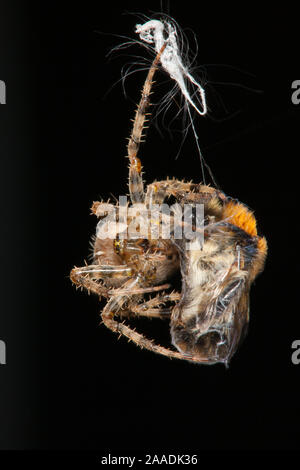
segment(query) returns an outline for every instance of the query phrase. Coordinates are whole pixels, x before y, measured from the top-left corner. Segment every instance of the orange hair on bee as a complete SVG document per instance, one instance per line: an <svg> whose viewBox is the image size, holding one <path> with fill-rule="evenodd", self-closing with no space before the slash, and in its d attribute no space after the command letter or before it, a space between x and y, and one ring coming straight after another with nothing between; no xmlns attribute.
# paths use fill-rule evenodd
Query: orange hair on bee
<svg viewBox="0 0 300 470"><path fill-rule="evenodd" d="M229 201L224 207L223 212L223 218L229 218L229 223L230 223L239 227L247 233L252 237L257 236L256 220L252 211L249 210L244 204L233 201Z"/></svg>
<svg viewBox="0 0 300 470"><path fill-rule="evenodd" d="M257 244L257 253L253 261L250 278L251 282L255 279L255 278L264 268L265 261L267 254L268 249L267 242L265 237L258 237Z"/></svg>
<svg viewBox="0 0 300 470"><path fill-rule="evenodd" d="M267 251L267 242L265 237L259 237L257 245L258 250L262 253L266 253Z"/></svg>

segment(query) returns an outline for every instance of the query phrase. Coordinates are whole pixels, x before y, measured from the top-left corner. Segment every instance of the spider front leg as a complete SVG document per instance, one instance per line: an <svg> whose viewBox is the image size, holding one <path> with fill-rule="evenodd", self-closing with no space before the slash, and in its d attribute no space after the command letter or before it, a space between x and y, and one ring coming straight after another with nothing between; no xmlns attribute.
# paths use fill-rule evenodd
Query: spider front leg
<svg viewBox="0 0 300 470"><path fill-rule="evenodd" d="M86 274L83 274L82 271L83 268L75 268L77 267L73 268L70 274L70 278L77 288L79 287L84 288L89 292L96 294L100 297L104 297L108 298L109 296L108 292L109 288L105 287L104 285L97 282L87 277Z"/></svg>
<svg viewBox="0 0 300 470"><path fill-rule="evenodd" d="M106 297L110 297L110 292L111 286L107 287L99 283L94 279L109 280L114 281L116 280L125 281L128 277L132 275L132 270L125 265L116 266L108 265L89 265L77 268L76 266L71 272L70 277L72 281L76 286L81 287L100 296Z"/></svg>

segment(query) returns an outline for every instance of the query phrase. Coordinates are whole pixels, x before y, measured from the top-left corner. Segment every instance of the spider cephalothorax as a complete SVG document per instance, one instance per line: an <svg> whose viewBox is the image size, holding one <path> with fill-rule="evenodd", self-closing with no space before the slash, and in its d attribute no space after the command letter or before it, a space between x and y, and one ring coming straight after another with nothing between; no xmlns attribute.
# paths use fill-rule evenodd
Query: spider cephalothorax
<svg viewBox="0 0 300 470"><path fill-rule="evenodd" d="M137 156L149 102L153 76L166 46L166 41L157 54L146 79L128 145L130 205L93 202L92 211L99 219L94 243L92 264L71 270L71 280L76 284L108 300L101 314L104 324L113 331L125 336L141 347L169 357L183 359L198 363L210 364L218 362L228 363L246 331L249 318L248 307L250 285L263 267L267 250L266 239L257 235L255 216L245 205L225 195L222 191L206 185L172 179L150 183L144 191L141 163ZM123 319L132 316L169 318L172 342L176 349L163 347L131 328ZM181 274L181 292L172 291L172 277ZM202 220L197 220L197 207L202 207ZM173 202L171 210L164 210L171 197ZM190 209L189 218L183 216L187 205Z"/></svg>

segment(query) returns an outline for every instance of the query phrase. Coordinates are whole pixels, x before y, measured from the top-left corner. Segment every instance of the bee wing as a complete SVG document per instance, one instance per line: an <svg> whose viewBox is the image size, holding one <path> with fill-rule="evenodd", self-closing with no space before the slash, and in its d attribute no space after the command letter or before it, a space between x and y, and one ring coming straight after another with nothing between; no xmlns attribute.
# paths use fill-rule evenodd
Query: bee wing
<svg viewBox="0 0 300 470"><path fill-rule="evenodd" d="M226 286L217 300L215 312L216 318L221 317L224 322L224 336L225 344L227 344L227 360L229 360L235 352L241 341L245 336L247 332L249 319L249 288L244 277L243 279L236 279Z"/></svg>
<svg viewBox="0 0 300 470"><path fill-rule="evenodd" d="M235 352L241 340L246 334L249 317L249 289L245 271L240 277L235 277L231 279L227 278L220 290L220 286L218 286L219 294L209 302L202 314L198 316L197 322L198 332L203 336L208 335L210 338L209 354L217 359L227 363Z"/></svg>
<svg viewBox="0 0 300 470"><path fill-rule="evenodd" d="M250 288L245 286L241 294L238 302L235 307L234 314L234 321L233 326L231 331L232 335L231 340L230 352L229 356L231 357L234 353L241 342L245 337L247 333L249 320L249 292Z"/></svg>
<svg viewBox="0 0 300 470"><path fill-rule="evenodd" d="M214 309L216 318L217 318L225 314L226 310L228 310L231 306L231 308L238 303L240 297L245 285L245 278L238 278L233 280L228 284L226 286L218 297L215 303Z"/></svg>

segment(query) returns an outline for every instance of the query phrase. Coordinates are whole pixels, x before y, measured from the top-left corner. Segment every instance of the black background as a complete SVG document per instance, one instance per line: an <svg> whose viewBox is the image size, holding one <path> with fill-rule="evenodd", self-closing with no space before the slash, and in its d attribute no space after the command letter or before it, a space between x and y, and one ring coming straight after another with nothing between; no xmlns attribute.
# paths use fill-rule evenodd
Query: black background
<svg viewBox="0 0 300 470"><path fill-rule="evenodd" d="M87 258L89 241L97 223L89 209L93 200L127 194L126 140L146 71L137 73L126 79L126 98L120 83L110 89L119 79L122 66L145 51L137 46L108 58L106 54L123 40L112 34L134 37L134 26L140 18L125 12L149 14L161 11L160 2L112 4L89 1L75 5L68 2L29 3L13 2L3 5L4 13L1 17L0 77L7 85L7 104L0 107L1 161L1 297L0 338L7 344L7 364L1 366L0 445L1 449L97 449L101 454L111 450L189 450L266 449L275 450L296 449L299 441L299 367L291 362L291 343L300 337L298 302L298 140L300 107L291 103L291 84L300 74L297 52L297 18L292 6L275 7L264 13L259 4L219 7L187 1L163 3L163 11L174 17L182 27L193 29L199 45L197 64L205 66L208 98L211 108L210 117L196 120L202 150L224 192L239 199L255 210L261 232L268 238L269 252L265 271L257 280L251 292L251 318L249 334L227 370L221 365L207 367L174 361L140 350L98 325L101 307L96 298L77 292L68 279L69 270ZM141 152L147 182L173 176L201 181L200 165L192 135L187 138L177 160L176 155L182 139L181 133L169 133L158 120L159 133L153 124ZM155 99L170 89L165 76L158 73ZM149 329L154 333L160 325L153 320ZM165 120L170 124L172 113Z"/></svg>

